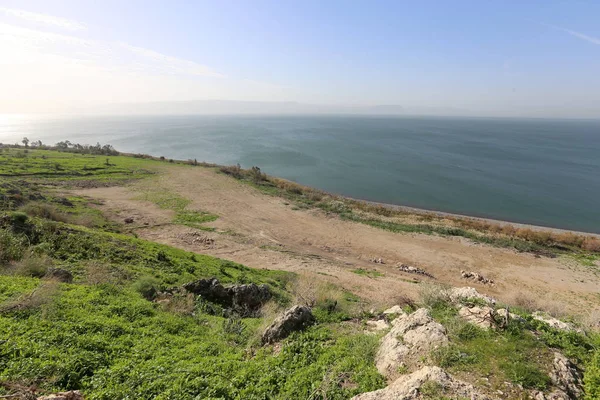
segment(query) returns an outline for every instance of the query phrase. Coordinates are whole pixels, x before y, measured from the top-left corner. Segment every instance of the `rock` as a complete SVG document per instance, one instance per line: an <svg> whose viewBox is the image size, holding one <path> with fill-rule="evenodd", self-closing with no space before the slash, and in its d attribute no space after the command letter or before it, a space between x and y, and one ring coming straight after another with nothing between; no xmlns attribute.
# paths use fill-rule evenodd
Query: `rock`
<svg viewBox="0 0 600 400"><path fill-rule="evenodd" d="M67 283L72 283L73 279L73 277L72 273L67 270L60 268L49 268L45 276L48 279L52 279L60 282Z"/></svg>
<svg viewBox="0 0 600 400"><path fill-rule="evenodd" d="M380 257L374 257L369 259L369 261L370 261L377 264L385 264L384 260Z"/></svg>
<svg viewBox="0 0 600 400"><path fill-rule="evenodd" d="M368 332L372 332L372 333L384 330L389 328L389 324L384 320L370 320L366 322L367 326Z"/></svg>
<svg viewBox="0 0 600 400"><path fill-rule="evenodd" d="M404 264L399 265L401 266L397 266L398 270L404 272L413 274L417 274L433 278L433 275L420 268L415 267Z"/></svg>
<svg viewBox="0 0 600 400"><path fill-rule="evenodd" d="M389 377L395 374L398 368L401 363L415 359L418 355L423 355L440 346L446 345L448 341L444 327L432 319L427 309L422 308L411 314L403 313L392 322L392 328L382 339L381 344L375 358L376 367L382 375Z"/></svg>
<svg viewBox="0 0 600 400"><path fill-rule="evenodd" d="M497 302L494 298L484 295L480 293L475 289L471 287L463 287L461 288L453 288L448 291L448 295L451 301L455 303L460 303L466 300L473 299L481 300L482 301L489 305L493 305Z"/></svg>
<svg viewBox="0 0 600 400"><path fill-rule="evenodd" d="M386 388L371 392L360 394L352 398L352 400L413 400L425 398L421 394L427 382L434 382L430 385L429 391L437 391L437 393L432 393L428 398L442 398L445 394L446 398L464 398L474 400L489 400L489 398L481 394L470 384L455 379L438 367L423 367L423 368L408 375L401 376Z"/></svg>
<svg viewBox="0 0 600 400"><path fill-rule="evenodd" d="M384 311L383 312L384 315L395 314L404 314L404 310L398 305L396 305Z"/></svg>
<svg viewBox="0 0 600 400"><path fill-rule="evenodd" d="M484 329L504 327L507 325L510 320L524 321L521 317L515 314L511 313L506 309L501 309L495 310L491 307L487 306L478 306L470 307L464 306L459 309L459 315L467 321L479 327Z"/></svg>
<svg viewBox="0 0 600 400"><path fill-rule="evenodd" d="M250 315L260 309L272 296L268 286L264 285L248 284L238 284L225 287L215 278L209 279L202 279L182 285L184 289L207 300L231 309L243 315Z"/></svg>
<svg viewBox="0 0 600 400"><path fill-rule="evenodd" d="M566 393L569 399L578 399L583 397L582 382L583 376L575 364L574 364L562 354L558 352L554 352L553 368L550 376L554 385L561 390Z"/></svg>
<svg viewBox="0 0 600 400"><path fill-rule="evenodd" d="M492 279L488 279L486 278L482 275L476 272L470 271L466 271L462 270L461 273L462 278L467 279L473 280L478 282L484 284L494 285L494 281Z"/></svg>
<svg viewBox="0 0 600 400"><path fill-rule="evenodd" d="M272 343L283 339L293 332L301 330L315 322L315 319L309 307L297 305L285 311L283 315L276 319L265 331L262 336L262 340L263 344Z"/></svg>
<svg viewBox="0 0 600 400"><path fill-rule="evenodd" d="M37 400L84 400L84 398L82 394L77 390L74 391L62 392L61 392L53 394L37 397Z"/></svg>
<svg viewBox="0 0 600 400"><path fill-rule="evenodd" d="M127 217L129 218L125 218L124 221L126 224L130 224L134 222L134 219L131 217Z"/></svg>
<svg viewBox="0 0 600 400"><path fill-rule="evenodd" d="M547 394L541 391L534 391L532 394L532 398L535 400L571 400L566 393L563 392L559 390L556 390L552 392Z"/></svg>
<svg viewBox="0 0 600 400"><path fill-rule="evenodd" d="M577 329L571 324L564 322L552 317L545 315L539 311L533 313L532 316L536 320L544 322L554 328L565 331L577 331Z"/></svg>
<svg viewBox="0 0 600 400"><path fill-rule="evenodd" d="M473 307L468 307L464 306L459 309L459 314L462 318L471 323L481 328L486 329L491 328L495 326L494 319L494 309L490 307L486 306L481 307L477 306Z"/></svg>

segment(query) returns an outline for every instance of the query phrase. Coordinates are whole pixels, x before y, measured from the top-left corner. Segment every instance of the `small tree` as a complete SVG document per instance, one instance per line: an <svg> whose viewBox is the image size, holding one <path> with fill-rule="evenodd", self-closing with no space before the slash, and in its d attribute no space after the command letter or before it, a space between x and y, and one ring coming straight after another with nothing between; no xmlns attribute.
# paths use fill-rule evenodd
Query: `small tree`
<svg viewBox="0 0 600 400"><path fill-rule="evenodd" d="M28 138L26 137L24 137L21 142L23 143L26 148L29 146L29 142L30 142Z"/></svg>

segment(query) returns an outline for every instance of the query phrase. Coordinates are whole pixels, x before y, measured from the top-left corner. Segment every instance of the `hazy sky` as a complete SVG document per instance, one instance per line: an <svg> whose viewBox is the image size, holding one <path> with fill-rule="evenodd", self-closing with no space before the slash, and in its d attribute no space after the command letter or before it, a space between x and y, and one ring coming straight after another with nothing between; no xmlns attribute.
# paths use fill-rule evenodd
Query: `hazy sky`
<svg viewBox="0 0 600 400"><path fill-rule="evenodd" d="M0 0L0 113L63 112L106 103L217 99L269 101L296 101L301 103L356 105L398 104L411 111L456 109L465 114L486 115L600 116L600 1L532 1L373 1L270 1L32 0Z"/></svg>

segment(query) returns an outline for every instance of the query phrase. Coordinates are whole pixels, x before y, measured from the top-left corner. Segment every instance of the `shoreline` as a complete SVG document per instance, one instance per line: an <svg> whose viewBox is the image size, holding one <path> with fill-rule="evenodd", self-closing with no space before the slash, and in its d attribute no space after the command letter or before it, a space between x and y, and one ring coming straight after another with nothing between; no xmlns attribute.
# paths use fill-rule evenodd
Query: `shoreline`
<svg viewBox="0 0 600 400"><path fill-rule="evenodd" d="M452 217L462 219L467 219L496 224L502 226L513 226L519 228L531 229L536 231L543 232L543 231L557 233L572 233L600 238L600 233L581 231L570 229L558 228L511 221L502 220L491 218L468 215L427 209L416 207L392 204L366 200L349 197L348 196L336 195L336 196L373 205L385 207L393 210L406 212L408 213L422 215L431 215L439 217Z"/></svg>
<svg viewBox="0 0 600 400"><path fill-rule="evenodd" d="M598 238L600 238L600 233L582 231L573 229L558 228L513 221L501 220L492 218L463 214L427 209L418 207L394 204L374 201L351 197L310 186L285 178L275 175L267 175L276 179L290 182L296 185L300 186L332 196L345 199L383 207L396 211L405 212L420 215L430 215L438 217L449 217L486 222L502 226L513 226L517 228L530 229L537 232L570 233ZM195 162L198 165L210 168L219 168L228 166L205 161ZM142 154L145 158L149 158L158 161L166 161L168 159L150 155ZM141 154L137 153L127 153L119 152L120 155L132 157L139 157ZM182 160L174 159L175 163L188 164L196 160Z"/></svg>

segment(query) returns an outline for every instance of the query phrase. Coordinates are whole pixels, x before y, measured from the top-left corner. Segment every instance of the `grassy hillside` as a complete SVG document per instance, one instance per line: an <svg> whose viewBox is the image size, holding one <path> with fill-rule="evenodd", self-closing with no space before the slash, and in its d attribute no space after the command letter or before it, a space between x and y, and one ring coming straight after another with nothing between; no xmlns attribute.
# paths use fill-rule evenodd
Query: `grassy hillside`
<svg viewBox="0 0 600 400"><path fill-rule="evenodd" d="M273 346L261 346L260 335L275 313L297 301L298 276L280 271L250 269L239 264L154 243L125 234L122 226L108 221L83 198L65 195L66 188L124 184L156 174L167 161L141 157L78 153L40 149L4 148L0 154L0 396L34 390L41 393L80 388L88 399L271 399L347 399L353 395L385 387L385 378L378 373L373 362L381 334L364 334L366 321L374 315L357 306L360 298L331 286L313 290L317 324ZM524 318L496 331L481 329L459 318L457 306L440 297L429 295L418 305L408 302L405 308L409 313L419 306L429 307L435 319L446 327L451 345L423 358L474 384L489 383L484 389L494 392L510 381L515 394L525 399L529 389L549 390L553 387L547 375L552 352L558 349L585 371L586 398L600 398L600 338L594 331L563 332L533 318L528 310L512 308ZM304 207L319 207L345 218L395 231L466 236L476 241L531 250L573 254L595 261L598 253L579 242L567 245L554 238L545 243L523 237L457 227L445 228L436 222L412 225L386 218L395 217L368 209L370 217L354 204L265 176L258 170L227 169L223 171L273 194L284 196ZM197 297L177 293L166 303L156 295L196 279L216 276L223 283L266 283L275 297L256 318L244 318ZM174 222L204 230L202 224L219 216L187 210L188 199L151 192L146 199L176 212ZM61 283L46 276L51 268L61 268L73 274L73 283Z"/></svg>
<svg viewBox="0 0 600 400"><path fill-rule="evenodd" d="M202 277L217 277L221 282L266 283L275 295L275 307L289 305L293 297L288 290L295 277L281 271L255 270L227 261L187 252L118 233L119 227L107 222L81 198L61 197L64 186L118 184L150 175L158 161L129 157L78 154L42 150L4 149L0 158L2 209L0 220L0 380L4 393L14 393L15 388L38 387L40 392L80 388L90 399L143 398L340 398L381 387L384 382L373 366L372 359L378 339L329 321L347 317L344 313L317 312L321 323L288 339L277 355L273 347L261 347L258 337L265 324L265 318L241 318L235 315L224 315L218 307L193 298L183 297L164 305L151 301L151 293L171 288ZM54 267L66 269L74 275L73 283L60 283L44 278L47 270ZM202 223L183 211L185 204L175 204L182 224Z"/></svg>

